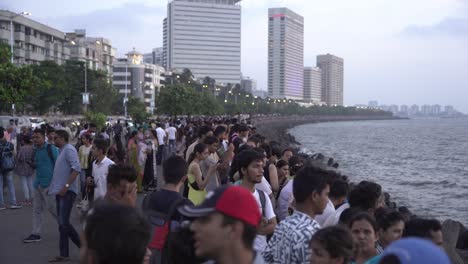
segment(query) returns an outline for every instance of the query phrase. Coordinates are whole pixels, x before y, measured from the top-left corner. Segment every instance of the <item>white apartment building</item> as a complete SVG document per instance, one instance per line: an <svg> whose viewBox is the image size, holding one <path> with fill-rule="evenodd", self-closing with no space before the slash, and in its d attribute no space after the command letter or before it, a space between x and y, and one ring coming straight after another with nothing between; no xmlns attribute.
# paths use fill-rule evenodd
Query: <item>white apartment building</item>
<svg viewBox="0 0 468 264"><path fill-rule="evenodd" d="M336 105L343 106L343 97L344 75L344 61L342 58L329 54L324 55L317 55L317 65L322 71L322 99L327 105L332 106Z"/></svg>
<svg viewBox="0 0 468 264"><path fill-rule="evenodd" d="M322 76L322 72L320 68L316 67L304 67L304 101L307 102L317 103L317 104L321 103L321 93L322 79L321 81Z"/></svg>

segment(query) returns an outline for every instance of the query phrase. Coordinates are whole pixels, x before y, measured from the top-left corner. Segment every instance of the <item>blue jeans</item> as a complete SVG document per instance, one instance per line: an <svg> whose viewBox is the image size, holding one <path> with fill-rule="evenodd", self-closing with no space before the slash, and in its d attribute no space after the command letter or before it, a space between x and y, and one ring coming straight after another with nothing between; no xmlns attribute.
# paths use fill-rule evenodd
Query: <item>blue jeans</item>
<svg viewBox="0 0 468 264"><path fill-rule="evenodd" d="M71 191L67 191L64 196L56 195L57 219L59 226L60 239L59 242L60 252L60 256L65 257L69 257L69 238L77 247L81 247L80 239L78 234L74 228L70 223L70 217L74 200L75 202L76 194Z"/></svg>
<svg viewBox="0 0 468 264"><path fill-rule="evenodd" d="M5 206L3 194L3 189L4 179L5 177L9 196L9 201L10 205L17 205L16 200L15 189L13 179L13 171L4 172L0 171L0 207L4 207Z"/></svg>
<svg viewBox="0 0 468 264"><path fill-rule="evenodd" d="M174 154L176 150L176 140L172 140L170 139L168 143L170 144L168 144L169 146L169 151L170 155Z"/></svg>

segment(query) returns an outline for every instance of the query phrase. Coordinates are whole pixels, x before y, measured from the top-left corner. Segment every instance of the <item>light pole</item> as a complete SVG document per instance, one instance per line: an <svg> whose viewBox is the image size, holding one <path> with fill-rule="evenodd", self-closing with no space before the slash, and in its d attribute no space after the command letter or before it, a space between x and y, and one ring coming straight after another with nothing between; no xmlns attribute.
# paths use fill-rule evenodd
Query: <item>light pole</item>
<svg viewBox="0 0 468 264"><path fill-rule="evenodd" d="M11 57L11 62L13 65L14 61L14 41L13 34L14 30L13 25L13 19L17 17L22 15L24 16L28 16L32 15L31 13L27 12L23 12L19 13L16 13L10 17L10 39Z"/></svg>
<svg viewBox="0 0 468 264"><path fill-rule="evenodd" d="M127 64L125 67L125 89L124 106L124 113L126 119L127 117L127 107L128 97L127 82L128 66Z"/></svg>

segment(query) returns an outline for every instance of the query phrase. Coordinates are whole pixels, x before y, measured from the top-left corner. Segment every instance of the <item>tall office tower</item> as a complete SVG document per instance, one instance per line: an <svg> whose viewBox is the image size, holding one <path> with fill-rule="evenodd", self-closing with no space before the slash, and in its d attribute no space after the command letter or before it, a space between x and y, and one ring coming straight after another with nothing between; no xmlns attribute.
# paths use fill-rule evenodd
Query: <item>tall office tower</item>
<svg viewBox="0 0 468 264"><path fill-rule="evenodd" d="M321 77L322 72L320 68L316 67L304 67L304 101L306 102L310 102L319 104L321 101L321 91L322 81L321 82L322 75Z"/></svg>
<svg viewBox="0 0 468 264"><path fill-rule="evenodd" d="M324 55L317 55L317 65L322 71L322 99L328 106L338 105L343 106L343 94L344 72L344 61L342 58L329 54Z"/></svg>
<svg viewBox="0 0 468 264"><path fill-rule="evenodd" d="M297 100L302 100L304 95L303 92L304 66L304 18L301 16L286 8L269 8L269 15L268 52L268 93L271 98L285 98Z"/></svg>
<svg viewBox="0 0 468 264"><path fill-rule="evenodd" d="M163 64L168 71L182 71L185 67L191 70L195 78L203 78L207 76L215 79L217 83L227 83L236 84L240 83L241 78L241 7L238 3L242 0L173 0L168 4L167 17L163 22L163 39L164 43Z"/></svg>

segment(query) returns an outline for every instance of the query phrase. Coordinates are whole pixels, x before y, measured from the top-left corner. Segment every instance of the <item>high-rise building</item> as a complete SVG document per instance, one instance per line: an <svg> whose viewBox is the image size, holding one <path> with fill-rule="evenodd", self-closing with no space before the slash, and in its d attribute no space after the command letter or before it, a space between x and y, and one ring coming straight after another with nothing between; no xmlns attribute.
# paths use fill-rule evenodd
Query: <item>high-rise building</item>
<svg viewBox="0 0 468 264"><path fill-rule="evenodd" d="M410 115L416 115L420 113L420 107L417 105L415 104L411 106L410 109Z"/></svg>
<svg viewBox="0 0 468 264"><path fill-rule="evenodd" d="M224 83L239 84L241 79L241 7L238 3L242 0L173 0L168 3L167 17L163 22L163 63L168 71L177 71L182 72L184 68L190 69L196 79L208 76L215 79L217 83Z"/></svg>
<svg viewBox="0 0 468 264"><path fill-rule="evenodd" d="M114 63L113 80L113 86L118 90L120 94L127 94L128 97L131 96L137 97L145 103L146 109L149 113L155 108L155 93L157 93L161 87L162 75L164 72L164 67L152 64L144 63L142 54L134 50L125 55L128 57L119 59Z"/></svg>
<svg viewBox="0 0 468 264"><path fill-rule="evenodd" d="M86 62L87 66L89 69L106 71L109 75L112 73L113 67L113 63L116 51L112 46L110 40L100 37L86 37L86 30L82 29L76 29L75 31L70 33L66 33L65 36L68 41L66 45L70 50L70 59L75 60Z"/></svg>
<svg viewBox="0 0 468 264"><path fill-rule="evenodd" d="M162 66L163 58L163 48L161 47L159 48L154 48L151 53L147 53L143 54L143 59L145 63L155 64L158 65Z"/></svg>
<svg viewBox="0 0 468 264"><path fill-rule="evenodd" d="M378 101L372 100L374 101L369 101L368 103L368 107L371 108L377 109L379 105Z"/></svg>
<svg viewBox="0 0 468 264"><path fill-rule="evenodd" d="M324 55L317 55L317 65L322 71L322 99L327 105L331 106L338 105L343 106L343 96L344 74L344 61L342 58L329 54Z"/></svg>
<svg viewBox="0 0 468 264"><path fill-rule="evenodd" d="M65 33L49 26L40 23L26 17L27 13L22 14L12 12L5 10L0 10L0 41L11 45L11 40L13 43L13 63L21 65L24 64L38 64L39 62L47 60L56 62L58 64L63 64L70 56L70 51L66 44Z"/></svg>
<svg viewBox="0 0 468 264"><path fill-rule="evenodd" d="M241 89L246 92L248 93L252 93L253 91L257 89L257 81L248 77L241 79Z"/></svg>
<svg viewBox="0 0 468 264"><path fill-rule="evenodd" d="M308 102L319 103L321 102L321 89L322 81L321 83L322 74L321 69L317 67L304 67L304 101Z"/></svg>
<svg viewBox="0 0 468 264"><path fill-rule="evenodd" d="M303 17L287 8L269 8L268 49L268 92L270 97L275 98L285 98L297 100L302 100L304 96L303 88L304 76L304 19Z"/></svg>

